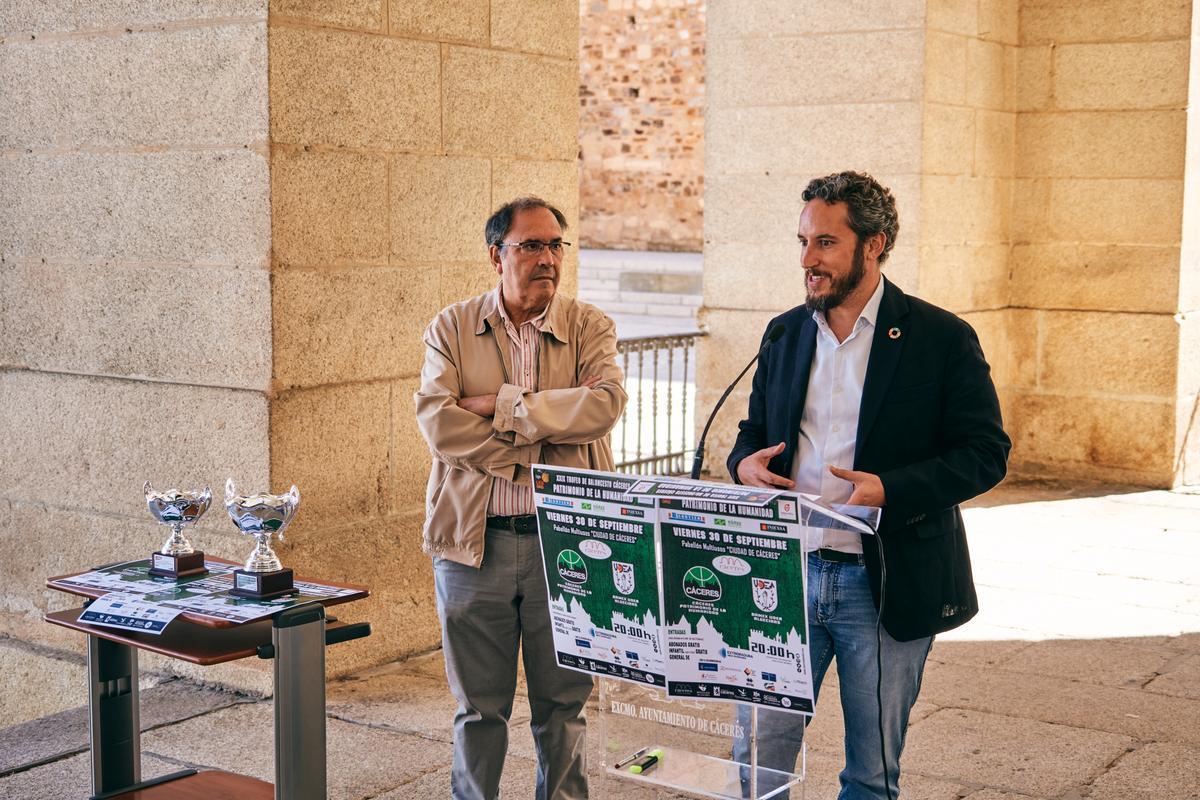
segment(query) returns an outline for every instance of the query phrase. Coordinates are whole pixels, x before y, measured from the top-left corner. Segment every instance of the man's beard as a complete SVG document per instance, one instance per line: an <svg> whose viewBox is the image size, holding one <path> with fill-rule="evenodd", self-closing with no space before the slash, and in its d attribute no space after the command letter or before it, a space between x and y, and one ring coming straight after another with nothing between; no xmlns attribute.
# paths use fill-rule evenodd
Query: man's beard
<svg viewBox="0 0 1200 800"><path fill-rule="evenodd" d="M825 272L817 271L817 274L827 277L829 285L828 291L819 297L806 296L805 306L811 311L819 311L823 312L838 307L860 284L865 276L864 243L860 241L856 246L852 262L852 267L849 273L843 277L835 278ZM805 270L806 277L811 270Z"/></svg>

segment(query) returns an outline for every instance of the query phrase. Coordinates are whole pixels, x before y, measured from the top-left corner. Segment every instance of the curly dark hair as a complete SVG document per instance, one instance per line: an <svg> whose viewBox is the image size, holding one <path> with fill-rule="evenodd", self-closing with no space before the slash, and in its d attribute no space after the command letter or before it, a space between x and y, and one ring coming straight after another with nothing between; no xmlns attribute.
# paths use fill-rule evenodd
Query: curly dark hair
<svg viewBox="0 0 1200 800"><path fill-rule="evenodd" d="M878 259L880 265L885 261L894 245L899 229L899 222L894 197L889 189L883 186L868 174L851 171L844 171L811 180L801 196L805 202L818 198L829 204L845 202L848 209L848 224L861 242L880 232L885 235L885 243Z"/></svg>
<svg viewBox="0 0 1200 800"><path fill-rule="evenodd" d="M552 213L561 228L565 231L568 227L565 215L557 208L541 198L530 196L523 196L515 199L498 208L489 218L485 225L485 240L488 245L496 245L501 243L511 228L516 212L536 208L544 208Z"/></svg>

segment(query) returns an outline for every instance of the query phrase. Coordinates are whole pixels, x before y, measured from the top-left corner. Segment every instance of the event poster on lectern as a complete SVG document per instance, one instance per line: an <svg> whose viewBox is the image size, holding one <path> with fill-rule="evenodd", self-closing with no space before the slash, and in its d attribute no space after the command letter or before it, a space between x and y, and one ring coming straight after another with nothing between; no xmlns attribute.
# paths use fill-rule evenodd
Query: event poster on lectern
<svg viewBox="0 0 1200 800"><path fill-rule="evenodd" d="M663 610L666 628L668 696L734 701L805 714L813 712L813 690L807 644L803 530L800 524L798 497L781 494L762 506L665 497L658 499L662 557Z"/></svg>
<svg viewBox="0 0 1200 800"><path fill-rule="evenodd" d="M560 666L649 685L665 686L664 657L661 635L655 547L655 508L653 499L625 495L637 476L533 466L535 504L548 587L555 645Z"/></svg>

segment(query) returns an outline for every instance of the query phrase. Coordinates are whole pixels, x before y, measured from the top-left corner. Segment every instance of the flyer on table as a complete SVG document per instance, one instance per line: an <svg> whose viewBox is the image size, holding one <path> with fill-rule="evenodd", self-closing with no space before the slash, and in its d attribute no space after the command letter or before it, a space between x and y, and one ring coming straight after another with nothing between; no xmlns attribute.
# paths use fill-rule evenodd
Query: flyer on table
<svg viewBox="0 0 1200 800"><path fill-rule="evenodd" d="M658 498L662 557L663 606L666 624L668 695L740 702L805 714L813 712L813 691L807 643L804 540L797 496L783 493L761 506L667 497Z"/></svg>
<svg viewBox="0 0 1200 800"><path fill-rule="evenodd" d="M634 476L534 465L533 472L534 493L558 662L563 667L647 685L665 686L664 653L660 638L659 602L655 550L655 508L653 499L625 495L638 478Z"/></svg>

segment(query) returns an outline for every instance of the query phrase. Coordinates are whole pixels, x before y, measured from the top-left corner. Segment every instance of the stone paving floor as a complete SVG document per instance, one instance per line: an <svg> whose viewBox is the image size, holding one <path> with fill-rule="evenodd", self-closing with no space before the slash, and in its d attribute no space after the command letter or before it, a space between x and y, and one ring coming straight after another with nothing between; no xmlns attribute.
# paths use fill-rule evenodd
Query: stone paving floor
<svg viewBox="0 0 1200 800"><path fill-rule="evenodd" d="M982 612L970 625L937 639L908 735L903 764L902 797L927 800L1125 800L1200 797L1200 493L1008 484L975 502L966 514ZM438 652L331 681L328 698L329 796L335 800L448 797L451 703ZM148 676L143 691L143 774L152 777L188 766L226 769L272 780L271 703L182 680ZM0 666L8 676L34 680L56 694L55 713L0 729L0 798L79 798L89 796L85 715L69 686L83 685L79 658L0 639ZM841 755L841 720L833 684L826 685L810 733L805 797L835 798ZM503 792L506 797L532 797L535 759L523 697L515 710ZM595 779L592 797L652 798L674 796L622 780ZM22 719L20 705L5 694L5 722ZM589 709L595 746L597 708Z"/></svg>

